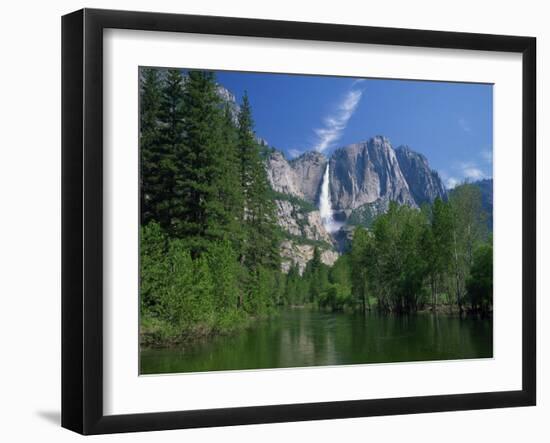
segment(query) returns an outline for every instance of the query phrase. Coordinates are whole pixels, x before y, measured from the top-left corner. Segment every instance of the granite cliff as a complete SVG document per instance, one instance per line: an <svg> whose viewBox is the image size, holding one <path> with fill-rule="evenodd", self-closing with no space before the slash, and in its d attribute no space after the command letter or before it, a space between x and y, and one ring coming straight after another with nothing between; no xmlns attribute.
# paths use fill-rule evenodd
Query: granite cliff
<svg viewBox="0 0 550 443"><path fill-rule="evenodd" d="M325 264L332 264L342 249L348 244L352 231L350 225L369 225L376 216L387 210L390 201L415 207L432 202L438 197L445 199L447 195L445 188L437 172L431 169L426 157L405 145L394 149L387 137L377 136L368 140L336 149L329 158L318 152L312 151L288 161L280 151L273 150L267 158L266 167L268 178L275 195L279 225L287 237L281 248L284 271L296 264L302 269L311 257L315 246L320 248ZM329 163L330 183L329 190L334 218L344 224L343 231L331 234L325 229L318 210L321 186L327 165Z"/></svg>

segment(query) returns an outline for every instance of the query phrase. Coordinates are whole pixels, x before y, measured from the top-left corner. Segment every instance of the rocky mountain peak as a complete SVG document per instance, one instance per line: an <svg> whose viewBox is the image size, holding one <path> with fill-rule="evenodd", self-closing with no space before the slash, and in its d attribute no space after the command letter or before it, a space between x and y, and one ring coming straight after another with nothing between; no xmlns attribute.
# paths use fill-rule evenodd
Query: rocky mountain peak
<svg viewBox="0 0 550 443"><path fill-rule="evenodd" d="M433 202L437 197L442 198L446 198L446 190L438 173L430 168L428 161L424 155L414 151L407 146L400 146L395 151L399 164L408 184L412 195L417 205Z"/></svg>
<svg viewBox="0 0 550 443"><path fill-rule="evenodd" d="M383 146L387 148L391 148L391 144L390 139L382 135L376 135L367 141L375 145Z"/></svg>
<svg viewBox="0 0 550 443"><path fill-rule="evenodd" d="M299 156L291 160L291 163L298 163L306 161L326 162L326 156L322 153L318 151L312 150L313 151L309 151L305 152Z"/></svg>
<svg viewBox="0 0 550 443"><path fill-rule="evenodd" d="M235 95L230 91L223 86L219 84L217 86L217 94L220 98L223 101L235 104L237 106Z"/></svg>
<svg viewBox="0 0 550 443"><path fill-rule="evenodd" d="M273 189L301 198L313 204L317 204L321 185L326 165L330 160L330 189L332 205L335 210L349 212L363 205L378 202L376 207L386 207L380 203L393 201L415 207L427 202L433 202L437 197L446 198L446 190L437 172L431 169L425 156L404 145L394 149L389 139L381 134L366 140L335 149L329 160L324 154L314 151L307 152L288 162L280 152L275 151L267 162L268 175Z"/></svg>
<svg viewBox="0 0 550 443"><path fill-rule="evenodd" d="M437 172L431 169L425 156L404 145L394 149L389 139L381 135L336 149L329 158L319 152L313 151L307 152L289 162L281 152L273 151L268 158L266 165L269 180L272 187L277 192L297 198L310 205L314 205L318 207L323 178L327 165L330 161L329 190L333 219L341 223L351 223L369 226L377 215L386 211L391 201L413 207L432 202L438 197L446 199L446 191ZM308 215L300 215L295 206L283 201L278 202L280 226L296 239L302 237L308 240L321 241L327 244L331 243L339 249L349 240L339 238L340 232L332 237L319 220L319 211L312 212Z"/></svg>
<svg viewBox="0 0 550 443"><path fill-rule="evenodd" d="M417 206L409 190L408 184L402 172L395 153L389 140L382 136L376 136L366 141L349 145L339 149L334 152L331 159L331 194L334 208L341 210L352 210L365 204L372 203L379 199Z"/></svg>

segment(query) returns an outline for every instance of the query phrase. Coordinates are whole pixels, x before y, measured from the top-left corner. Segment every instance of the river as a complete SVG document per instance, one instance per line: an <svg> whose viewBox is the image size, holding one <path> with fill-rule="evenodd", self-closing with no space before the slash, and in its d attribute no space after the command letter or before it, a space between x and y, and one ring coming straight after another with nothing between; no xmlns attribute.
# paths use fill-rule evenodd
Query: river
<svg viewBox="0 0 550 443"><path fill-rule="evenodd" d="M141 354L141 374L150 374L295 367L456 359L481 358L491 358L493 353L492 320L468 318L461 319L456 316L423 314L402 316L371 314L331 313L306 308L282 309L279 315L266 320L258 321L249 328L233 335L215 337L183 346L159 349L142 349Z"/></svg>

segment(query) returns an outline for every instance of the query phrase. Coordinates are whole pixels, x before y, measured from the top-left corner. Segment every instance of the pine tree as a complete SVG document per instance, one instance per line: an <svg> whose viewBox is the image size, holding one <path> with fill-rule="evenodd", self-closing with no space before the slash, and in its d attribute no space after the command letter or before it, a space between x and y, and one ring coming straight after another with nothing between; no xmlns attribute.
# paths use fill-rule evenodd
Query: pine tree
<svg viewBox="0 0 550 443"><path fill-rule="evenodd" d="M304 273L304 277L309 281L309 301L312 302L319 300L322 290L321 271L323 264L321 260L321 255L319 250L316 246L313 252L313 256L311 260L307 263L306 269Z"/></svg>
<svg viewBox="0 0 550 443"><path fill-rule="evenodd" d="M162 172L159 167L163 154L161 143L160 122L161 100L162 96L161 83L157 70L152 68L142 68L140 72L140 167L140 185L141 225L145 226L148 222L159 219L158 209L160 202L162 190Z"/></svg>
<svg viewBox="0 0 550 443"><path fill-rule="evenodd" d="M241 162L239 156L238 134L232 111L227 103L223 105L221 124L221 144L222 148L220 153L221 171L217 178L216 187L218 191L218 199L223 205L223 213L225 217L225 229L226 233L225 238L230 240L235 251L239 252L242 246L244 235L241 223L241 217L243 212L244 200L240 174Z"/></svg>
<svg viewBox="0 0 550 443"><path fill-rule="evenodd" d="M298 266L293 264L290 268L286 277L286 285L285 300L288 305L297 305L302 301L299 299L300 295L298 291L298 285L301 278L299 274Z"/></svg>
<svg viewBox="0 0 550 443"><path fill-rule="evenodd" d="M235 187L238 181L237 161L235 157L236 146L226 146L224 142L234 143L232 134L222 111L220 99L217 94L214 74L206 71L189 71L185 84L183 100L184 110L183 133L183 149L179 151L177 160L178 170L176 189L178 204L176 209L175 230L176 235L187 240L194 256L198 256L207 249L209 242L228 239L237 224L238 201L239 189Z"/></svg>
<svg viewBox="0 0 550 443"><path fill-rule="evenodd" d="M214 74L206 71L190 71L184 74L176 69L161 71L146 68L142 71L140 100L142 219L142 257L141 270L142 310L147 321L145 333L150 341L164 343L232 329L247 316L267 315L284 296L287 279L280 271L279 240L276 218L276 208L271 198L265 167L266 147L256 142L250 104L245 94L237 123L230 105L221 100ZM304 283L295 268L294 291L300 299L305 292Z"/></svg>
<svg viewBox="0 0 550 443"><path fill-rule="evenodd" d="M156 167L158 171L158 178L155 182L155 186L157 198L156 207L156 220L172 235L174 219L177 215L175 209L179 200L176 191L176 183L178 171L177 158L183 147L183 116L182 102L183 96L183 82L181 72L175 69L166 71L162 92L161 104L159 114L161 122L159 150L160 154L156 161Z"/></svg>
<svg viewBox="0 0 550 443"><path fill-rule="evenodd" d="M246 229L246 235L243 253L245 262L250 269L254 269L258 266L263 266L272 269L278 269L280 265L280 259L278 251L279 240L276 222L276 210L274 202L269 197L270 187L268 181L260 146L255 137L251 109L247 94L245 92L238 119L238 141L241 163L241 187L243 195L243 210L242 219Z"/></svg>

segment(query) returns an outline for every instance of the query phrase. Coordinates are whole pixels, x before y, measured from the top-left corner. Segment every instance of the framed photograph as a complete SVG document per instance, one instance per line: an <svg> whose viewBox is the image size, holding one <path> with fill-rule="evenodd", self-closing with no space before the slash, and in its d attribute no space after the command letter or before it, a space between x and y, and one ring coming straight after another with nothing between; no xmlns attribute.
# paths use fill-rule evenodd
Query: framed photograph
<svg viewBox="0 0 550 443"><path fill-rule="evenodd" d="M536 404L536 145L535 38L218 17L84 9L62 17L62 426L83 434L94 434L524 406Z"/></svg>

